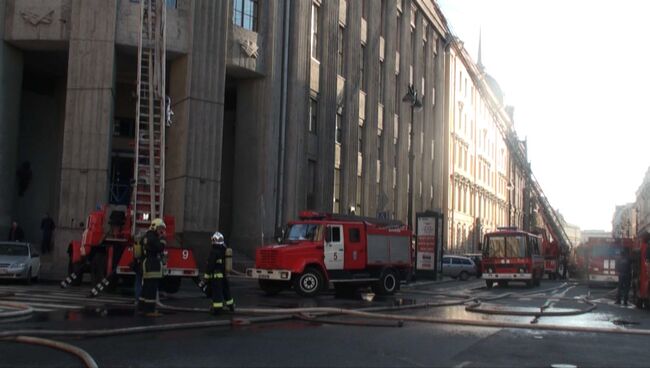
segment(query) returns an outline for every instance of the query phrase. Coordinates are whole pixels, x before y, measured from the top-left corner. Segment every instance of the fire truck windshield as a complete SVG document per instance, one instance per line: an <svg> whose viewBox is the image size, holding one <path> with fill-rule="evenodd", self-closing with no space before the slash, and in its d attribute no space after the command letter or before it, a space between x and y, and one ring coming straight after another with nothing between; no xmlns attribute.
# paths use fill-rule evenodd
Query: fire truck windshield
<svg viewBox="0 0 650 368"><path fill-rule="evenodd" d="M621 251L620 247L609 244L596 244L591 247L591 257L616 257L620 255Z"/></svg>
<svg viewBox="0 0 650 368"><path fill-rule="evenodd" d="M301 224L295 224L291 225L287 236L285 240L292 241L311 240L309 241L320 240L322 231L322 226L317 224L307 224L303 223Z"/></svg>
<svg viewBox="0 0 650 368"><path fill-rule="evenodd" d="M527 257L526 246L526 240L525 236L519 235L507 235L505 236L494 236L488 237L487 246L487 257L502 258L508 257L515 258Z"/></svg>

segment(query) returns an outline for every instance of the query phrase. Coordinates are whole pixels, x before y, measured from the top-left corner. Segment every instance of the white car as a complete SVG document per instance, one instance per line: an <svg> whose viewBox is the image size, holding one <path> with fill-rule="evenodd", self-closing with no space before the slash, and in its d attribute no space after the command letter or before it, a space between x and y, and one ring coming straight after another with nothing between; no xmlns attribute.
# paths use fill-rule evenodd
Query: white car
<svg viewBox="0 0 650 368"><path fill-rule="evenodd" d="M465 281L471 276L475 276L477 273L477 269L475 264L470 258L462 256L444 255L442 261L442 271L443 275L448 276L459 279Z"/></svg>
<svg viewBox="0 0 650 368"><path fill-rule="evenodd" d="M34 280L38 280L41 264L39 255L31 244L27 243L5 241L0 243L0 279L13 279L22 280L29 284Z"/></svg>

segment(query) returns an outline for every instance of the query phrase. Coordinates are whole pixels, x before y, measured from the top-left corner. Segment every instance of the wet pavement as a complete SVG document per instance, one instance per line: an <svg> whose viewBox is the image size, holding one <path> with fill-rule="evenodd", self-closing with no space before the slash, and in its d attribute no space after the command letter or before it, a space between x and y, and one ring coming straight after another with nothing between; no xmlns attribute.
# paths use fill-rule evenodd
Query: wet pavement
<svg viewBox="0 0 650 368"><path fill-rule="evenodd" d="M615 305L611 288L592 289L577 281L544 281L540 287L530 288L515 284L487 289L481 280L417 283L405 286L394 296L363 300L360 294L340 298L329 292L312 299L303 298L288 290L272 297L265 296L252 280L232 278L232 290L239 312L215 317L203 312L210 304L190 282L184 284L179 293L160 297L163 304L180 310L163 309L161 317L152 319L135 315L129 289L106 294L94 299L87 298L89 286L60 290L56 284L23 285L7 283L0 284L0 301L23 303L31 306L35 312L19 319L0 318L0 332L18 330L97 330L222 321L225 326L100 337L58 337L57 340L68 342L87 350L101 366L464 366L550 366L554 364L570 364L580 366L647 366L650 356L645 349L650 339L650 311ZM75 358L51 349L0 341L0 366L81 366ZM255 323L260 316L241 313L247 308L312 308L317 307L369 310L398 316L397 320L383 320L341 315L318 316L311 314L284 317L274 322ZM490 323L489 327L441 324L439 320ZM614 333L631 329L649 331L645 337ZM601 333L575 332L574 328L601 328ZM554 331L534 330L535 326L554 326ZM420 323L409 319L433 319L437 323ZM414 308L429 302L429 307ZM6 308L0 305L0 317Z"/></svg>

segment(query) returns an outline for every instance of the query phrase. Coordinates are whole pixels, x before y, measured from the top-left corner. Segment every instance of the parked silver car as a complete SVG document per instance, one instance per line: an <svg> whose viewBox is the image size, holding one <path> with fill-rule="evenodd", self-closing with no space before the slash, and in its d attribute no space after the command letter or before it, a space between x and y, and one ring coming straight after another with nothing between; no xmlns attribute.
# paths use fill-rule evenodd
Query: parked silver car
<svg viewBox="0 0 650 368"><path fill-rule="evenodd" d="M463 281L467 280L471 276L475 276L477 273L477 269L475 264L469 257L447 255L443 256L442 263L442 271L443 275L458 278Z"/></svg>
<svg viewBox="0 0 650 368"><path fill-rule="evenodd" d="M39 255L31 244L18 242L0 242L0 279L18 279L30 283L38 278L40 270L40 259Z"/></svg>

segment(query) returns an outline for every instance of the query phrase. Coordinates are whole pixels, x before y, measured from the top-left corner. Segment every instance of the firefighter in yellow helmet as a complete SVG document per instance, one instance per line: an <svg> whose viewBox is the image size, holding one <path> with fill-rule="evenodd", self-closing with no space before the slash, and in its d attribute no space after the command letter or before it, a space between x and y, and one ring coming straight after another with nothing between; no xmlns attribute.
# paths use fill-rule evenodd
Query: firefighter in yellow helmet
<svg viewBox="0 0 650 368"><path fill-rule="evenodd" d="M227 309L234 312L234 301L231 297L226 267L227 249L223 235L219 232L215 232L211 238L212 247L208 259L206 270L204 277L209 281L212 295L212 302L211 313L217 315L223 310Z"/></svg>
<svg viewBox="0 0 650 368"><path fill-rule="evenodd" d="M142 263L142 289L138 304L138 311L145 314L147 316L154 317L158 315L156 311L156 305L159 282L162 278L163 265L162 261L164 249L166 245L165 237L166 225L162 219L157 218L152 221L149 229L144 236L142 240L142 249L144 259Z"/></svg>

